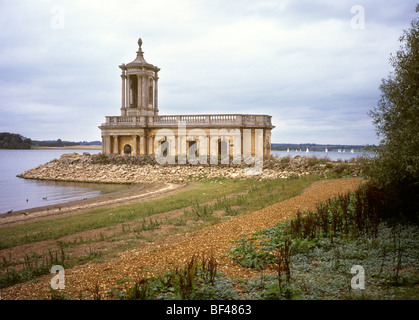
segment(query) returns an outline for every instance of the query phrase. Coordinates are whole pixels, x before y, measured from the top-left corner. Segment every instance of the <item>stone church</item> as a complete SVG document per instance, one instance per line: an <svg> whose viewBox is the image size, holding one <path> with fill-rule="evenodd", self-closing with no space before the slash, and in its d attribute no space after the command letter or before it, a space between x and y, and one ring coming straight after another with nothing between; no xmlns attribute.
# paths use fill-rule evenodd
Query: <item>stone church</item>
<svg viewBox="0 0 419 320"><path fill-rule="evenodd" d="M107 154L154 155L159 152L172 155L191 154L191 150L194 155L219 155L225 151L230 157L234 153L242 156L246 153L253 157L258 151L265 157L270 155L271 137L271 131L274 127L271 121L271 116L256 114L213 114L181 115L159 115L158 92L159 68L145 61L142 49L142 40L138 39L138 48L136 59L127 64L120 65L122 83L120 116L106 116L106 122L99 126L102 137L102 153Z"/></svg>

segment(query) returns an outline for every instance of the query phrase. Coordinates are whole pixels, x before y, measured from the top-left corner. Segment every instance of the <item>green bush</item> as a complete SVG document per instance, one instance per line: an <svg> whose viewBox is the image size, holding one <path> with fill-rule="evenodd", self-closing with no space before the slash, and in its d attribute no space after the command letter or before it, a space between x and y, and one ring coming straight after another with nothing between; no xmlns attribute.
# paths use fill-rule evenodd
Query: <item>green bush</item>
<svg viewBox="0 0 419 320"><path fill-rule="evenodd" d="M253 243L253 239L242 238L234 242L238 243L236 247L230 249L229 254L228 254L235 262L244 267L254 268L259 269L265 269L267 264L268 263L272 263L274 260L274 256L268 252L261 250L257 250Z"/></svg>
<svg viewBox="0 0 419 320"><path fill-rule="evenodd" d="M318 204L316 212L307 212L299 211L294 218L280 223L274 227L259 231L250 240L245 237L236 241L237 245L230 250L230 256L239 265L252 268L273 267L278 272L268 281L249 281L247 289L252 299L386 299L403 298L418 299L416 287L419 283L419 258L416 253L419 248L419 227L415 225L408 225L388 223L381 215L385 210L385 203L381 189L367 183L355 192L347 195L342 195L323 204ZM360 293L353 290L350 284L352 275L350 271L353 265L362 265L365 269L369 289ZM282 282L283 274L288 272L287 283ZM282 250L288 245L289 250ZM290 266L285 263L288 258Z"/></svg>
<svg viewBox="0 0 419 320"><path fill-rule="evenodd" d="M410 29L404 31L400 38L401 46L396 55L392 55L390 61L393 69L387 79L383 79L380 88L382 95L377 105L369 113L376 127L377 135L381 138L380 145L375 151L374 157L365 162L364 172L370 180L384 190L392 218L405 219L418 223L419 211L419 155L419 124L419 114L418 110L419 102L419 19L415 18L412 22ZM419 12L419 5L416 5L416 12Z"/></svg>

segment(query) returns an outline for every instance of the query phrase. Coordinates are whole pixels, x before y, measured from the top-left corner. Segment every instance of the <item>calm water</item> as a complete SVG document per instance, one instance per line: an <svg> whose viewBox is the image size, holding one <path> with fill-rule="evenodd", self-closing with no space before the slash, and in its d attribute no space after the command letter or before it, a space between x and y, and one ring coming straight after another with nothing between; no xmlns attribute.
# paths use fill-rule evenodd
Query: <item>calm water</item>
<svg viewBox="0 0 419 320"><path fill-rule="evenodd" d="M86 183L60 182L29 180L16 177L16 175L57 158L58 159L62 154L76 152L80 154L84 152L88 152L92 154L100 152L100 150L0 150L0 214L13 210L14 211L54 204L75 200L94 197L106 193L126 189L127 185L98 184ZM45 196L48 200L44 200Z"/></svg>
<svg viewBox="0 0 419 320"><path fill-rule="evenodd" d="M310 151L308 152L304 151L300 151L290 150L290 152L284 151L271 150L271 155L275 156L276 157L285 157L289 156L294 157L298 155L306 157L308 157L327 158L333 161L342 160L349 160L353 158L361 157L364 153L362 152L356 152L352 153L347 151L345 152L314 152Z"/></svg>
<svg viewBox="0 0 419 320"><path fill-rule="evenodd" d="M46 181L29 180L16 177L16 175L57 158L58 159L62 154L76 152L80 154L84 152L88 152L92 154L101 152L99 150L0 150L0 215L11 210L15 211L81 199L94 197L102 194L116 191L126 189L128 185L119 185ZM282 151L272 151L271 154L277 157L296 156L315 156L319 158L327 157L332 160L346 160L363 155L359 152L352 153L348 152L307 152L303 151L299 152L294 150L290 152ZM45 196L48 200L44 200Z"/></svg>

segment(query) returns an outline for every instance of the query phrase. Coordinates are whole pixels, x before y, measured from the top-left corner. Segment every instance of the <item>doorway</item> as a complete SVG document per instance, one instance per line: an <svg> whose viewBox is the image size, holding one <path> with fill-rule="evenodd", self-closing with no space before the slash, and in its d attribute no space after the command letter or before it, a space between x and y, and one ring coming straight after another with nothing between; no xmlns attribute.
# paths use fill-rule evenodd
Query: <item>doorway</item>
<svg viewBox="0 0 419 320"><path fill-rule="evenodd" d="M128 144L127 143L124 147L124 154L130 155L132 151L132 149L130 145Z"/></svg>

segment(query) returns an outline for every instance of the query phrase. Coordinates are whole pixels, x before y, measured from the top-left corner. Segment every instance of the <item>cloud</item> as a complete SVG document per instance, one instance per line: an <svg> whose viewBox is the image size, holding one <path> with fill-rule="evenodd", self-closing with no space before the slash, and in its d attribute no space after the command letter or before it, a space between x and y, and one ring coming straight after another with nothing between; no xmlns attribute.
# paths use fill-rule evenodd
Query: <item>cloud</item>
<svg viewBox="0 0 419 320"><path fill-rule="evenodd" d="M365 10L365 28L357 31L351 28L353 1L300 0L296 1L266 1L234 0L194 1L190 0L168 1L163 0L149 1L120 0L116 1L45 0L36 2L3 0L0 4L0 130L23 133L34 139L96 140L101 138L98 127L106 115L119 115L121 83L118 65L132 61L135 57L137 37L142 37L146 61L161 67L159 85L159 106L161 114L218 113L260 113L272 115L275 128L272 134L272 142L357 143L376 143L374 129L366 113L375 105L379 97L378 85L390 70L388 61L390 53L398 50L398 39L415 15L415 1L357 1ZM63 29L53 27L58 17L55 5L62 9Z"/></svg>

